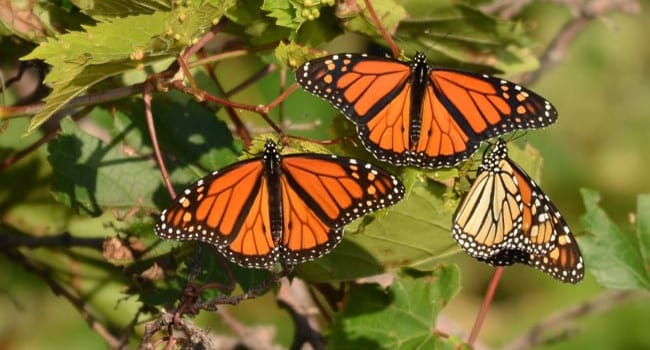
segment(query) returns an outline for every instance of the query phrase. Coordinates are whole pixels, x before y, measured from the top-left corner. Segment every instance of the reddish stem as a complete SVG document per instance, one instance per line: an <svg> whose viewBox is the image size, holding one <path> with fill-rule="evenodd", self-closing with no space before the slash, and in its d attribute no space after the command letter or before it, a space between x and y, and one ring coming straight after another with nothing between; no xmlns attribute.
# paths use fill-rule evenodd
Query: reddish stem
<svg viewBox="0 0 650 350"><path fill-rule="evenodd" d="M467 342L472 347L477 338L490 306L494 296L497 287L503 272L504 267L500 266L495 268L495 270L478 315L475 322Z"/></svg>
<svg viewBox="0 0 650 350"><path fill-rule="evenodd" d="M151 106L151 101L152 97L151 93L153 81L150 79L144 84L143 91L143 99L145 107L145 115L152 145L154 150L155 157L162 174L163 180L171 198L175 198L176 194L170 180L169 174L165 165L159 146L154 123Z"/></svg>
<svg viewBox="0 0 650 350"><path fill-rule="evenodd" d="M392 52L394 58L400 58L400 52L398 47L392 38L387 32L385 28L382 24L373 7L370 0L364 0L368 11L373 21L377 27L380 32L382 36L389 46Z"/></svg>

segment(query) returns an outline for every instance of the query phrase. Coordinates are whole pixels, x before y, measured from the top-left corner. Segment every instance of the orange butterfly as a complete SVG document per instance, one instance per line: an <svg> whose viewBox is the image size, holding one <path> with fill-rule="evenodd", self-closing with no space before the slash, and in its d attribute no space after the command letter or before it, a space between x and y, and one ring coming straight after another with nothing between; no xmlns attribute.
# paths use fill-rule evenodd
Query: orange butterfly
<svg viewBox="0 0 650 350"><path fill-rule="evenodd" d="M163 211L155 228L157 234L164 239L198 240L212 244L230 260L245 267L269 268L279 260L288 265L315 259L331 251L342 240L343 226L361 216L394 204L403 198L405 187L396 177L373 165L356 159L318 154L294 154L281 156L274 142L268 140L262 156L233 164L201 179L178 196L170 207Z"/></svg>
<svg viewBox="0 0 650 350"><path fill-rule="evenodd" d="M448 69L433 68L428 65L424 54L418 52L410 64L391 59L372 57L362 54L341 54L328 56L307 62L296 71L297 82L306 90L328 101L356 125L359 136L365 147L379 159L397 165L409 165L432 168L453 166L466 159L476 151L481 141L518 129L540 128L552 124L557 118L557 111L546 99L516 84L499 78Z"/></svg>
<svg viewBox="0 0 650 350"><path fill-rule="evenodd" d="M522 263L535 267L564 282L575 283L581 281L584 275L584 264L575 238L559 211L537 184L516 164L508 158L507 148L503 140L499 139L491 152L485 155L477 173L477 177L459 208L453 223L452 234L457 243L471 256L493 265L501 266Z"/></svg>

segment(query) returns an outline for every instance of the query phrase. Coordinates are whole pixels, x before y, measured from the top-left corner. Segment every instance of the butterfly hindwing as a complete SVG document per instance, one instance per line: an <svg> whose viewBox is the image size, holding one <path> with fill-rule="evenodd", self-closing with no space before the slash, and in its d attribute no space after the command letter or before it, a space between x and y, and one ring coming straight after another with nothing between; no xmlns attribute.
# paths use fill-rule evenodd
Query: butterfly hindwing
<svg viewBox="0 0 650 350"><path fill-rule="evenodd" d="M297 155L283 156L282 166L283 172L283 201L284 229L282 249L285 260L292 263L313 259L330 251L340 242L344 225L361 216L396 203L403 198L404 187L394 176L372 164L349 158L313 154L308 157Z"/></svg>
<svg viewBox="0 0 650 350"><path fill-rule="evenodd" d="M248 211L244 211L239 214L243 219L238 231L234 234L234 238L229 244L221 246L217 246L218 250L228 259L242 266L260 268L268 268L274 265L278 259L280 250L278 242L273 237L271 230L269 203L269 192L266 178L261 178L259 190L254 195L251 206Z"/></svg>

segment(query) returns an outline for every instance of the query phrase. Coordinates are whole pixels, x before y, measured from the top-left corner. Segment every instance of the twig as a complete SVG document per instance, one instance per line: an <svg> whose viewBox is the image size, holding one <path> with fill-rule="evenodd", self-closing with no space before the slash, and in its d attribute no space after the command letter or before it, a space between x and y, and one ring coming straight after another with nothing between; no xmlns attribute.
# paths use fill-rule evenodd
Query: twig
<svg viewBox="0 0 650 350"><path fill-rule="evenodd" d="M279 87L280 96L282 96L285 91L287 80L287 70L286 66L282 66L279 73L280 78ZM285 131L285 124L283 103L281 101L278 105L278 121L281 128Z"/></svg>
<svg viewBox="0 0 650 350"><path fill-rule="evenodd" d="M227 59L239 57L251 54L251 53L265 51L275 48L278 44L278 42L273 42L268 44L267 44L256 47L236 50L229 51L213 55L188 63L189 67L193 67Z"/></svg>
<svg viewBox="0 0 650 350"><path fill-rule="evenodd" d="M139 318L141 313L143 312L143 308L140 308L133 317L130 323L125 327L123 332L122 333L120 339L121 337L120 343L116 350L119 350L126 349L128 345L128 341L130 336L132 335L135 330L135 327L138 323Z"/></svg>
<svg viewBox="0 0 650 350"><path fill-rule="evenodd" d="M244 89L248 87L254 83L260 80L277 69L277 66L274 64L268 64L255 73L245 80L223 94L227 97L230 97L238 93Z"/></svg>
<svg viewBox="0 0 650 350"><path fill-rule="evenodd" d="M222 17L220 21L216 25L212 26L210 30L205 34L193 45L184 52L182 56L182 61L187 62L191 56L192 56L200 50L219 32L220 32L224 25L228 23L229 19Z"/></svg>
<svg viewBox="0 0 650 350"><path fill-rule="evenodd" d="M566 23L562 27L552 40L540 58L540 65L538 69L528 74L523 79L520 83L529 85L535 82L544 73L564 59L569 48L575 39L582 31L587 24L594 19L601 17L615 11L620 11L629 14L634 14L639 13L641 8L637 0L596 0L587 2L581 1L576 9L576 15Z"/></svg>
<svg viewBox="0 0 650 350"><path fill-rule="evenodd" d="M65 114L69 111L81 107L90 106L94 106L98 104L114 101L127 97L141 93L143 84L135 84L135 85L113 89L97 93L80 96L74 98L64 106L61 109L60 113ZM0 107L0 120L16 118L19 117L32 115L41 112L45 106L45 103L41 102L28 105L7 107Z"/></svg>
<svg viewBox="0 0 650 350"><path fill-rule="evenodd" d="M13 261L19 263L27 270L32 272L40 277L50 288L54 294L61 296L68 300L79 313L89 326L93 330L106 341L110 348L117 348L120 344L120 340L115 336L103 325L98 321L86 307L85 303L77 296L73 294L62 286L54 279L50 275L48 271L34 264L30 261L22 254L18 250L1 247L0 251Z"/></svg>
<svg viewBox="0 0 650 350"><path fill-rule="evenodd" d="M316 314L308 311L310 301L306 300L310 295L308 290L303 283L298 284L299 280L295 278L290 285L289 280L284 279L277 297L277 301L278 305L288 311L294 323L295 327L294 337L291 349L302 349L305 344L310 344L313 350L324 349L325 345L324 339L318 328L318 324L315 318ZM297 293L293 290L297 286L302 289L303 293Z"/></svg>
<svg viewBox="0 0 650 350"><path fill-rule="evenodd" d="M495 1L480 6L480 9L484 12L488 14L494 14L499 12L501 18L507 19L511 18L518 13L527 5L532 1L530 0L495 0Z"/></svg>
<svg viewBox="0 0 650 350"><path fill-rule="evenodd" d="M480 310L478 314L471 332L468 338L467 342L471 347L475 343L490 306L494 296L497 287L504 270L505 269L502 266L496 267L492 278L485 296Z"/></svg>
<svg viewBox="0 0 650 350"><path fill-rule="evenodd" d="M234 109L229 107L224 107L230 119L233 124L235 129L235 133L241 138L246 148L250 146L251 142L251 138L250 133L241 119ZM202 65L204 69L209 76L220 91L223 92L224 90L222 86L216 76L213 67L208 62ZM204 52L201 50L196 54L200 57L205 57ZM238 86L248 86L247 82L250 78L243 82L246 84L241 84ZM227 93L225 97L229 97ZM268 65L263 68L268 68ZM254 77L257 73L252 76ZM255 80L251 80L254 82Z"/></svg>
<svg viewBox="0 0 650 350"><path fill-rule="evenodd" d="M611 309L616 306L624 303L635 297L643 297L647 298L649 294L643 294L631 291L620 291L614 292L606 291L590 300L550 316L540 322L525 333L504 347L504 350L518 350L532 348L543 344L547 344L549 337L545 337L544 334L553 331L557 334L567 330L578 318L591 315L602 313Z"/></svg>
<svg viewBox="0 0 650 350"><path fill-rule="evenodd" d="M290 86L271 102L265 106L263 108L263 112L266 113L275 107L282 102L298 88L298 85L295 83Z"/></svg>
<svg viewBox="0 0 650 350"><path fill-rule="evenodd" d="M259 285L252 287L244 293L236 296L230 296L222 295L207 301L197 301L193 307L197 310L203 309L209 311L213 311L217 310L217 306L226 304L235 305L245 300L256 298L256 297L265 293L268 289L274 285L283 277L287 276L292 271L289 269L284 269L279 273L273 274Z"/></svg>
<svg viewBox="0 0 650 350"><path fill-rule="evenodd" d="M160 170L166 187L171 197L175 199L176 194L172 184L160 150L157 137L151 108L152 90L153 82L155 78L149 78L143 87L143 100L145 108L145 116L156 160Z"/></svg>
<svg viewBox="0 0 650 350"><path fill-rule="evenodd" d="M26 235L17 235L4 233L0 234L0 246L5 247L26 247L30 248L47 247L84 247L102 250L104 238L94 238L76 237L67 232L62 234L50 236L42 236L38 237Z"/></svg>
<svg viewBox="0 0 650 350"><path fill-rule="evenodd" d="M396 59L400 57L400 51L398 47L392 38L387 32L376 13L372 4L370 0L364 0L367 9L373 21L377 27L385 41L386 41L390 48L393 56Z"/></svg>
<svg viewBox="0 0 650 350"><path fill-rule="evenodd" d="M0 171L5 169L16 163L38 149L38 148L54 139L61 130L60 125L57 126L47 131L47 133L41 137L41 138L25 148L17 152L12 154L3 160L0 164ZM86 116L90 112L93 107L88 106L83 109L72 116L73 121L77 121Z"/></svg>
<svg viewBox="0 0 650 350"><path fill-rule="evenodd" d="M193 348L214 349L215 347L210 337L208 332L198 327L191 321L187 319L174 320L174 315L170 313L164 313L156 320L145 325L145 330L140 342L138 349L145 350L155 349L157 347L152 342L152 338L157 332L166 328L169 329L168 342L168 347L173 345L178 341L171 330L173 326L184 334L184 338L180 338L184 341L188 341L195 345L202 345L202 347L186 347L189 348Z"/></svg>

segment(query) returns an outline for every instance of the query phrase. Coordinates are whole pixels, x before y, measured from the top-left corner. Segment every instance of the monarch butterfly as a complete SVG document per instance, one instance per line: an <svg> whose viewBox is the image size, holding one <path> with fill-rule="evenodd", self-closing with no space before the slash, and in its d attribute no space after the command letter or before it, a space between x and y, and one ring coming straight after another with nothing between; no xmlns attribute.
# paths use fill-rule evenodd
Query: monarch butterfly
<svg viewBox="0 0 650 350"><path fill-rule="evenodd" d="M327 56L307 62L296 71L296 81L307 91L328 101L356 125L359 136L364 146L380 160L397 165L409 165L432 168L453 166L466 159L476 151L481 141L518 129L540 128L552 124L557 118L557 111L547 100L517 84L499 78L454 70L429 67L424 53L417 53L410 65L397 60L368 56L364 54L342 54Z"/></svg>
<svg viewBox="0 0 650 350"><path fill-rule="evenodd" d="M170 207L162 212L154 231L161 237L166 239L197 240L215 245L220 252L231 261L246 267L269 268L279 260L289 265L318 258L332 250L342 240L343 226L360 216L396 203L404 197L404 186L396 177L379 168L356 159L318 154L296 154L281 156L275 143L269 140L261 157L238 162L204 177L183 192Z"/></svg>
<svg viewBox="0 0 650 350"><path fill-rule="evenodd" d="M520 263L530 265L564 282L575 283L581 281L584 275L584 264L575 238L559 211L542 190L518 165L508 158L507 148L504 141L499 139L491 152L485 155L469 192L460 206L453 223L452 234L457 243L471 256L493 265L502 266Z"/></svg>

